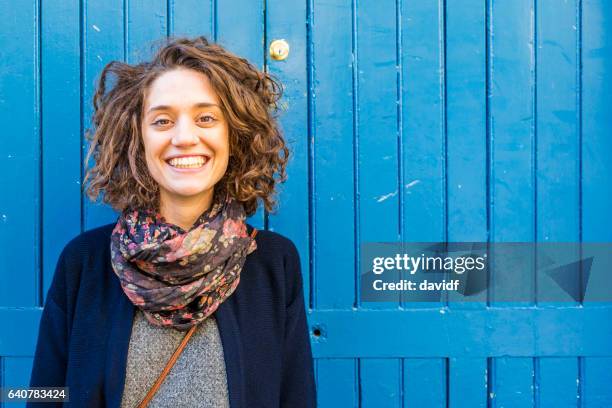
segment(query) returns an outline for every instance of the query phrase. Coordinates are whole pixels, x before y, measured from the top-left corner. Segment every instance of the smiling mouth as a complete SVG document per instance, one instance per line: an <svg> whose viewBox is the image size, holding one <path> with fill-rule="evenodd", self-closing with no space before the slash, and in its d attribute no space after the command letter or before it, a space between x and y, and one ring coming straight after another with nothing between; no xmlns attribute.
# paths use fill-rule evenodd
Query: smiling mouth
<svg viewBox="0 0 612 408"><path fill-rule="evenodd" d="M189 157L173 158L166 161L170 166L181 169L198 168L203 167L210 159L206 156L191 156Z"/></svg>

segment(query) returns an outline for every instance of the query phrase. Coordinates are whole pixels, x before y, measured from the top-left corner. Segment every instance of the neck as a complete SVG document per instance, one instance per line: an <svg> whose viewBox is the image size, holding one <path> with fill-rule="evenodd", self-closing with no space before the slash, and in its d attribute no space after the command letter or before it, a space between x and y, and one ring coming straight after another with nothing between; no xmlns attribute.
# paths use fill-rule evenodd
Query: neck
<svg viewBox="0 0 612 408"><path fill-rule="evenodd" d="M195 222L203 212L211 207L213 198L213 192L211 191L198 198L191 197L187 199L183 197L175 197L162 194L160 201L160 213L168 223L176 225L180 227L185 231L189 231Z"/></svg>

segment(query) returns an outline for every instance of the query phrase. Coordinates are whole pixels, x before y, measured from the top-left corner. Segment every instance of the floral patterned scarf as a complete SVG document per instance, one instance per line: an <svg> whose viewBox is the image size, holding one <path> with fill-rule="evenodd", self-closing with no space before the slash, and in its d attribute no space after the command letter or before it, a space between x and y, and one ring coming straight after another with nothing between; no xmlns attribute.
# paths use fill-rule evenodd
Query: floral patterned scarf
<svg viewBox="0 0 612 408"><path fill-rule="evenodd" d="M141 309L148 321L155 325L169 327L184 331L199 323L215 312L219 305L232 294L238 285L241 271L247 255L257 248L255 240L247 234L244 206L227 195L220 201L215 193L216 200L212 206L199 217L189 231L184 231L181 227L166 222L161 214L151 209L139 210L128 209L121 214L111 236L111 261L114 271L120 280L123 290L133 304Z"/></svg>

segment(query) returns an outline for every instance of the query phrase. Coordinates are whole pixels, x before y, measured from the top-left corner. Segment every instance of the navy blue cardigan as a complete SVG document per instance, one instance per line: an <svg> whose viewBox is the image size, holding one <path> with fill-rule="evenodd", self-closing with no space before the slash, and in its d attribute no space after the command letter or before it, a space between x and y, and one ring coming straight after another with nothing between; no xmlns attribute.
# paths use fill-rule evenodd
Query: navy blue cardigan
<svg viewBox="0 0 612 408"><path fill-rule="evenodd" d="M30 386L69 386L70 401L67 405L77 407L119 407L124 387L127 353L136 308L124 293L110 263L110 237L114 222L85 232L71 240L63 249L42 312ZM316 403L312 356L307 325L298 251L290 240L274 232L260 230L256 237L258 249L247 257L237 289L215 312L224 352L231 407L314 407ZM54 404L30 402L27 406L50 407Z"/></svg>

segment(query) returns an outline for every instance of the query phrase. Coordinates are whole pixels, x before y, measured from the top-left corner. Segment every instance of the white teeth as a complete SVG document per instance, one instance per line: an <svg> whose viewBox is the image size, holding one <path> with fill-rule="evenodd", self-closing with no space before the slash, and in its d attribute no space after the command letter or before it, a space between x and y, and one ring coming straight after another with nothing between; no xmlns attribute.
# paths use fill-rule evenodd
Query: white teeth
<svg viewBox="0 0 612 408"><path fill-rule="evenodd" d="M192 156L190 157L173 158L168 161L169 164L175 167L200 167L206 163L207 159L202 156Z"/></svg>

